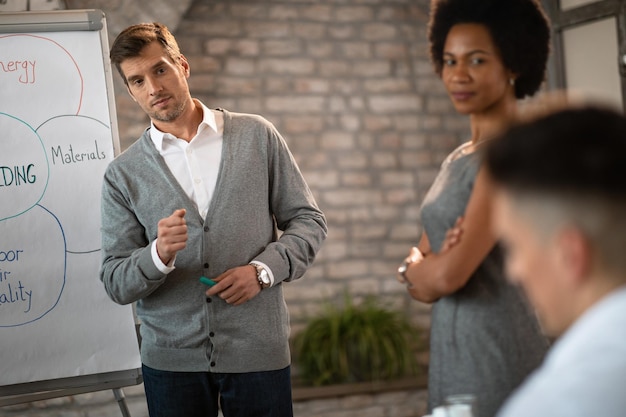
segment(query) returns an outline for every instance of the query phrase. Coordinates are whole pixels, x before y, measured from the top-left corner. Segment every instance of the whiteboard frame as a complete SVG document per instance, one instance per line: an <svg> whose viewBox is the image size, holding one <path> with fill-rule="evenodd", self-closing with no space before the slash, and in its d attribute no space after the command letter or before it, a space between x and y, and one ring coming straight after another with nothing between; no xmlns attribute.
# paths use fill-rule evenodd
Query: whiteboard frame
<svg viewBox="0 0 626 417"><path fill-rule="evenodd" d="M112 74L108 51L109 49L105 15L103 11L95 9L75 10L32 12L0 13L0 33L23 33L77 31L99 31L103 62L114 152L116 156L121 152L117 120ZM0 386L0 407L47 399L98 391L121 388L142 383L141 367L127 370L16 384L12 385Z"/></svg>
<svg viewBox="0 0 626 417"><path fill-rule="evenodd" d="M31 12L0 13L0 33L24 33L74 31L99 31L105 77L111 126L111 131L113 139L114 154L118 156L121 151L117 119L112 71L109 58L109 49L106 19L103 11L96 9L87 9L83 10L74 10Z"/></svg>

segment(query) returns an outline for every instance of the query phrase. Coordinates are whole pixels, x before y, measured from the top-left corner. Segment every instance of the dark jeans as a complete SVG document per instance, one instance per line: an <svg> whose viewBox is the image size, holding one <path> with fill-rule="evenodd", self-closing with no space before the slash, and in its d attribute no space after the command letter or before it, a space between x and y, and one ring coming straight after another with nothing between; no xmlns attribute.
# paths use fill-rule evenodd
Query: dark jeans
<svg viewBox="0 0 626 417"><path fill-rule="evenodd" d="M224 417L293 417L291 390L290 367L275 371L243 373L238 374L199 372L173 372L156 370L143 365L143 378L150 417L216 417L218 413L218 402Z"/></svg>

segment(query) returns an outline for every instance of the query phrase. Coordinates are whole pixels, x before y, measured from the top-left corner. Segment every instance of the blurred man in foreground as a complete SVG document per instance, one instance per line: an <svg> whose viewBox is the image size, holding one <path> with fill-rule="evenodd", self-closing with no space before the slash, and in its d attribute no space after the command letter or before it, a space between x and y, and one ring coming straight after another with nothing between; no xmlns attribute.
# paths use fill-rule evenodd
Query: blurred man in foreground
<svg viewBox="0 0 626 417"><path fill-rule="evenodd" d="M507 269L509 278L523 287L536 309L545 332L558 338L544 362L509 399L499 413L499 417L624 416L626 408L626 337L624 332L626 328L626 117L610 111L588 107L562 111L516 128L489 146L486 156L486 166L497 187L494 222L496 232L507 250Z"/></svg>

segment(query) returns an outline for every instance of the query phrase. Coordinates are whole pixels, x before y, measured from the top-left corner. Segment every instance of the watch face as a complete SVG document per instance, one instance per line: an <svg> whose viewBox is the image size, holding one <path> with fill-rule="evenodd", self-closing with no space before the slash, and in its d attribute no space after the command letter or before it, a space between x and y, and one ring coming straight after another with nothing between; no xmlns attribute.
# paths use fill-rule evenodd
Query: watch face
<svg viewBox="0 0 626 417"><path fill-rule="evenodd" d="M264 285L268 285L271 283L268 272L264 269L262 269L259 274L259 276Z"/></svg>

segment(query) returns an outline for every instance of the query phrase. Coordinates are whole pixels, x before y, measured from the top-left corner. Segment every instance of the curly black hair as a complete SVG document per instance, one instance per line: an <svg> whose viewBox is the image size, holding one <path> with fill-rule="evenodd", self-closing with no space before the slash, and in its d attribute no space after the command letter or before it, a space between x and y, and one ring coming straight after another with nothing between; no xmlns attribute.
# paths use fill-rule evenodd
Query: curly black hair
<svg viewBox="0 0 626 417"><path fill-rule="evenodd" d="M539 89L545 77L547 61L550 50L550 25L547 17L537 0L432 0L428 33L430 44L430 54L436 73L441 76L443 64L443 51L448 33L454 25L462 23L474 23L484 25L489 31L496 47L500 54L505 67L517 75L515 86L515 95L519 99L532 95Z"/></svg>

